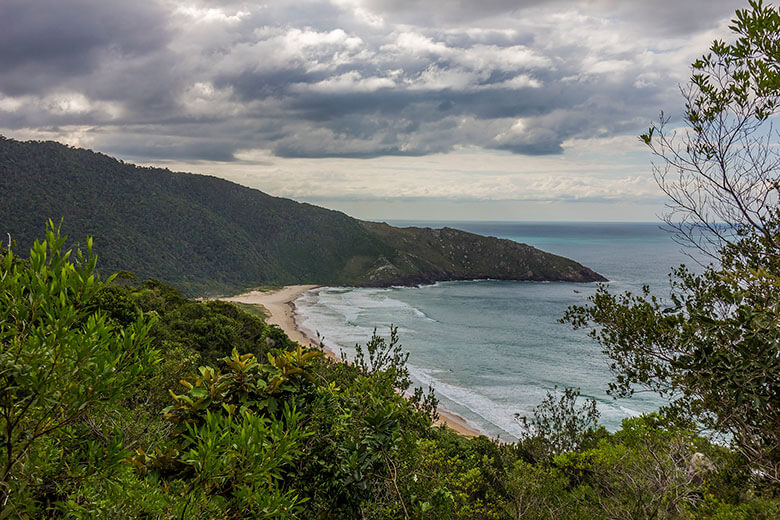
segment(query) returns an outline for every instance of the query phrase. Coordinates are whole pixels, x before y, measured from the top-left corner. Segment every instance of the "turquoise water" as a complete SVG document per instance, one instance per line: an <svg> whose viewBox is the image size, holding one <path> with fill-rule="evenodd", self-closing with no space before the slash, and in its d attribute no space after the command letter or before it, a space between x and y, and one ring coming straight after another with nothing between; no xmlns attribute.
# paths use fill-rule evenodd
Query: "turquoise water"
<svg viewBox="0 0 780 520"><path fill-rule="evenodd" d="M459 414L482 432L508 440L515 439L520 431L514 414L528 415L552 387L579 387L583 395L597 399L603 425L615 430L624 417L656 409L662 402L656 395L643 393L626 400L614 401L605 391L611 377L605 356L586 333L557 322L570 304L582 304L595 290L596 284L488 281L447 282L416 288L399 287L380 289L322 288L306 293L296 301L299 322L306 330L320 332L327 346L353 354L355 343L365 343L375 327L386 336L391 323L398 327L402 345L410 352L409 368L416 385L433 385L443 407ZM668 295L668 272L673 265L694 263L658 224L626 223L398 222L390 224L436 227L448 226L522 242L577 260L607 277L613 291L637 291L647 283L659 295Z"/></svg>

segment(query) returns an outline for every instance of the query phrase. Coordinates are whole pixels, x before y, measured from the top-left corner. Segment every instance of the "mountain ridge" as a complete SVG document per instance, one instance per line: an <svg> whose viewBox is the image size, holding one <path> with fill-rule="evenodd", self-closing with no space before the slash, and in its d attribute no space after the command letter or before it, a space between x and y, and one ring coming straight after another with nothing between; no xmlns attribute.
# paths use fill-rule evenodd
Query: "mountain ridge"
<svg viewBox="0 0 780 520"><path fill-rule="evenodd" d="M101 153L47 141L19 141L0 136L0 231L15 238L18 250L25 251L40 234L47 219L63 220L63 230L74 242L93 235L101 253L99 266L105 271L128 270L143 278L157 278L173 284L192 295L224 293L267 284L315 283L322 285L386 286L416 284L447 280L487 278L524 280L603 281L601 276L578 263L523 244L449 229L397 228L386 224L356 220L341 212L278 197L216 177L133 165Z"/></svg>

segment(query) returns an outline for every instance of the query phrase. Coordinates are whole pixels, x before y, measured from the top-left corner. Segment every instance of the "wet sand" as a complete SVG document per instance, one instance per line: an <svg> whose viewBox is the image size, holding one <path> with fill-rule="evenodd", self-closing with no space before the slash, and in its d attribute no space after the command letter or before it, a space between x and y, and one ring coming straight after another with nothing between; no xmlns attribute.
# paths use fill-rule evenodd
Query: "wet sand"
<svg viewBox="0 0 780 520"><path fill-rule="evenodd" d="M320 342L314 338L315 334L301 328L296 322L294 300L306 291L319 287L315 285L290 285L274 291L252 291L239 295L223 299L227 301L261 306L266 310L268 317L265 321L270 324L277 325L293 340L305 346L319 348ZM479 436L481 433L473 428L461 416L440 408L438 410L440 418L436 425L446 425L453 430L462 435L470 437ZM341 361L340 357L326 345L323 345L325 354L337 361Z"/></svg>

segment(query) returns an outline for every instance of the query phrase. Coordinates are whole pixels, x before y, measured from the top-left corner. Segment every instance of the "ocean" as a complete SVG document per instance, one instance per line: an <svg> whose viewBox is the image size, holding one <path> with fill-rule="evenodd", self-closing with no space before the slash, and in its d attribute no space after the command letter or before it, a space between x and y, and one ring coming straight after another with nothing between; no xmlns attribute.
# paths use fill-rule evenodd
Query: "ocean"
<svg viewBox="0 0 780 520"><path fill-rule="evenodd" d="M657 409L664 402L654 393L638 393L629 399L615 400L605 393L611 377L607 358L585 330L573 331L569 325L558 322L569 305L585 303L597 285L554 282L520 282L485 280L438 283L420 287L364 288L325 287L305 293L295 302L299 326L321 335L327 347L353 355L355 343L365 344L375 327L380 335L388 336L390 324L397 326L401 343L410 354L408 365L416 386L433 386L442 407L460 415L482 433L505 440L516 440L521 431L515 415L529 415L552 388L578 387L582 396L596 399L601 416L600 422L612 431L618 428L623 418ZM392 221L397 226L450 227L530 244L543 250L571 258L608 277L612 292L639 291L645 283L659 296L668 296L670 267L682 264L696 266L668 232L655 223L582 223L450 222Z"/></svg>

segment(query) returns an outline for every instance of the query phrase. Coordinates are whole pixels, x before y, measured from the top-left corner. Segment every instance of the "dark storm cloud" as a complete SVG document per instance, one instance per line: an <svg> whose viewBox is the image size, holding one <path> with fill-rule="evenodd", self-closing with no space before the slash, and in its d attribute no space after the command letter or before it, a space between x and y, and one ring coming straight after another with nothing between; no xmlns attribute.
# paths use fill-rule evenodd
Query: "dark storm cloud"
<svg viewBox="0 0 780 520"><path fill-rule="evenodd" d="M112 59L125 58L145 54L163 45L169 36L166 31L164 11L153 2L106 2L90 0L3 0L0 6L0 91L10 95L37 93L48 89L75 76L83 76L97 69L107 54L113 54Z"/></svg>
<svg viewBox="0 0 780 520"><path fill-rule="evenodd" d="M115 154L125 157L136 157L151 160L220 161L233 161L233 149L228 139L218 138L207 140L178 135L174 137L160 136L153 133L148 134L126 132L119 136L110 134L101 140L101 146Z"/></svg>
<svg viewBox="0 0 780 520"><path fill-rule="evenodd" d="M611 0L571 2L489 0L477 3L464 0L439 4L419 1L347 0L328 2L271 2L265 5L241 1L128 2L97 0L4 0L0 8L0 128L34 130L69 126L88 133L97 149L134 158L229 160L240 150L263 149L284 157L371 157L383 155L422 155L472 146L532 155L561 153L565 140L633 133L678 95L672 73L686 62L674 63L676 49L663 41L670 35L684 35L676 45L681 47L694 31L709 30L733 13L734 1L642 3Z"/></svg>
<svg viewBox="0 0 780 520"><path fill-rule="evenodd" d="M575 7L606 16L611 16L640 24L656 35L685 34L708 28L736 9L747 7L747 3L733 0L656 0L651 2L622 0L483 0L476 2L469 0L454 0L437 3L434 7L429 0L366 0L365 4L374 10L407 23L433 24L440 23L470 23L488 18L522 16L526 13L538 14L534 9L541 8L559 10Z"/></svg>

